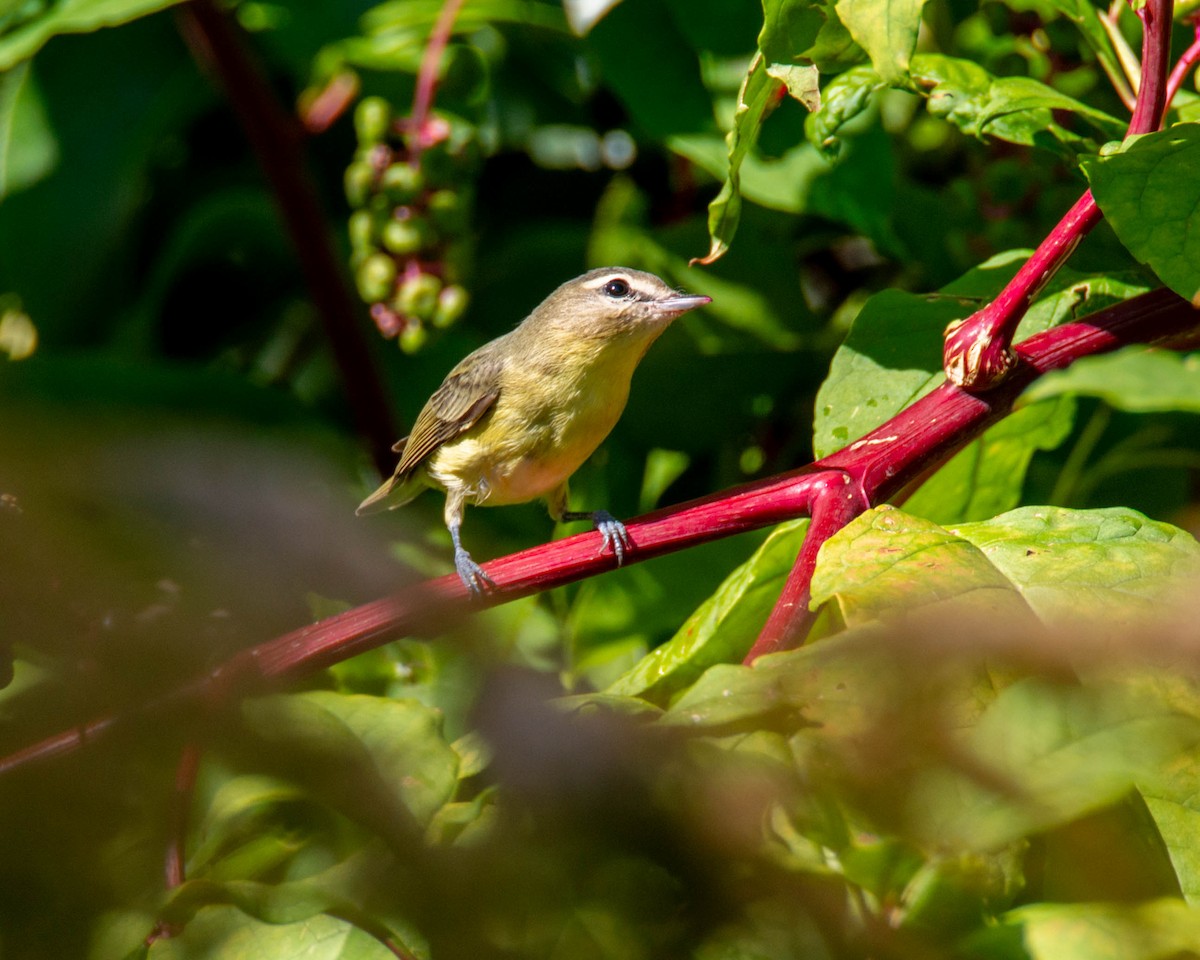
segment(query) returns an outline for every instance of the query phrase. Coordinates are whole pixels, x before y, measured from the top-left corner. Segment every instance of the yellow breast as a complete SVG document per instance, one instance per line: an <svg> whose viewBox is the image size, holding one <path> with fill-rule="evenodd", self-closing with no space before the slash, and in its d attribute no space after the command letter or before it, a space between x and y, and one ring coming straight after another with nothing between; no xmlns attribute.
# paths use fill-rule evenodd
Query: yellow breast
<svg viewBox="0 0 1200 960"><path fill-rule="evenodd" d="M631 364L591 362L571 371L560 368L548 373L544 366L514 364L505 371L497 403L480 422L457 438L442 445L427 461L428 476L441 487L464 487L471 502L492 505L520 503L546 496L564 483L595 450L612 429L625 407L633 368L640 357L635 355Z"/></svg>

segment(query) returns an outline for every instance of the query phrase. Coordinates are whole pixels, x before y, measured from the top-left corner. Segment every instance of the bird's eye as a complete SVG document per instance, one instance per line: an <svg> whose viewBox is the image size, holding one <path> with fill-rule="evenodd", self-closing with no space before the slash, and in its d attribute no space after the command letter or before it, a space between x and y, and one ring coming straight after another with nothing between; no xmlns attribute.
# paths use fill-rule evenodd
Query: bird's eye
<svg viewBox="0 0 1200 960"><path fill-rule="evenodd" d="M621 279L614 279L605 284L603 288L604 293L608 296L615 299L626 297L630 293L630 288L627 282Z"/></svg>

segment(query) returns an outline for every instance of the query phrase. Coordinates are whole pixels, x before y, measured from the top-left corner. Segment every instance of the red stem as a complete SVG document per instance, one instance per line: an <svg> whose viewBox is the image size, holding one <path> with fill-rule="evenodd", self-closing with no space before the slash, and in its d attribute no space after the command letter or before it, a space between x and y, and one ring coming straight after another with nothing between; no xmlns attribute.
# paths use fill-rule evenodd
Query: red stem
<svg viewBox="0 0 1200 960"><path fill-rule="evenodd" d="M1074 360L1135 343L1183 345L1196 336L1200 313L1170 290L1162 289L1122 302L1081 321L1063 325L1030 338L1017 346L1018 364L1010 378L985 396L972 395L947 382L863 438L810 466L644 516L626 524L636 548L626 562L637 562L718 538L771 525L817 510L817 495L847 496L846 482L830 483L831 476L848 477L855 504L886 501L933 464L943 462L1006 414L1024 388L1044 372L1069 366ZM218 669L150 703L136 713L103 717L81 728L69 730L0 759L0 775L28 763L70 751L112 730L119 723L130 723L165 708L220 695L221 699L290 682L401 636L421 635L443 630L450 619L463 617L479 606L468 603L460 579L452 574L326 619L242 652ZM501 586L483 600L490 606L580 579L613 567L612 556L598 554L600 535L591 531L486 563L485 570ZM789 587L793 611L799 607L803 591ZM825 523L813 537L814 550Z"/></svg>
<svg viewBox="0 0 1200 960"><path fill-rule="evenodd" d="M196 742L184 745L177 768L173 791L171 820L172 834L165 861L165 880L168 889L174 889L186 881L186 840L201 752Z"/></svg>
<svg viewBox="0 0 1200 960"><path fill-rule="evenodd" d="M414 167L418 164L420 154L424 146L425 133L436 87L441 58L452 34L454 23L464 0L445 0L424 51L418 74L410 122L413 135L410 145L410 162Z"/></svg>
<svg viewBox="0 0 1200 960"><path fill-rule="evenodd" d="M944 366L950 381L975 392L991 389L1010 373L1016 360L1010 346L1017 327L1034 298L1070 256L1078 244L1102 217L1089 190L1078 200L994 301L968 318L947 327L944 349ZM1167 102L1172 0L1149 0L1140 15L1143 23L1141 84L1126 136L1150 132L1160 127Z"/></svg>
<svg viewBox="0 0 1200 960"><path fill-rule="evenodd" d="M1167 80L1166 91L1166 103L1168 107L1181 87L1188 73L1200 57L1200 18L1194 24L1194 39L1192 43L1180 57Z"/></svg>
<svg viewBox="0 0 1200 960"><path fill-rule="evenodd" d="M379 378L334 249L314 185L303 163L302 136L299 122L278 104L267 82L226 15L210 0L196 0L178 7L181 29L197 60L216 72L274 194L275 202L291 240L332 351L359 435L367 442L375 464L383 474L391 473L395 458L390 449L397 432L390 415L390 405Z"/></svg>
<svg viewBox="0 0 1200 960"><path fill-rule="evenodd" d="M811 581L820 548L826 540L866 509L868 505L850 474L840 471L831 471L822 475L822 480L814 484L814 497L810 511L811 519L800 552L782 592L757 640L745 658L747 664L762 655L791 648L799 644L810 627L815 615L809 608L811 597Z"/></svg>

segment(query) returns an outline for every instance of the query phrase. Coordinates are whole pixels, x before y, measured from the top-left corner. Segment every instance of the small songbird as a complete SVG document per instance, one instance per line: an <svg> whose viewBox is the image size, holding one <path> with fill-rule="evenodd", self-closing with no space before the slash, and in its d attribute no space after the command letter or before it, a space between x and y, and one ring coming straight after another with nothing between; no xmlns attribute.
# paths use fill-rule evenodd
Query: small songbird
<svg viewBox="0 0 1200 960"><path fill-rule="evenodd" d="M606 511L574 512L568 510L568 479L608 435L625 407L633 372L652 343L678 315L712 301L709 297L682 294L652 274L620 267L595 269L558 287L514 330L480 347L455 366L418 415L410 435L392 447L401 457L393 475L358 507L357 514L404 506L429 486L446 491L444 518L453 542L456 570L469 593L475 597L494 584L461 544L460 531L466 504L508 505L544 498L554 521L590 519L603 536L601 551L612 549L619 565L631 545L624 525Z"/></svg>

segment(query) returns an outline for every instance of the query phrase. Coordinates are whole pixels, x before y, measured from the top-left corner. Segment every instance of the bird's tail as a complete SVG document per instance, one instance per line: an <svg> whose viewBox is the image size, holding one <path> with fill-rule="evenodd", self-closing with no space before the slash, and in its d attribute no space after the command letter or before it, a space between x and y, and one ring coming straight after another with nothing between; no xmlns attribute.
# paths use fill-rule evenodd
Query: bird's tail
<svg viewBox="0 0 1200 960"><path fill-rule="evenodd" d="M423 491L427 486L418 470L416 475L409 473L403 476L396 474L387 480L360 504L356 510L356 515L363 515L400 507L408 503Z"/></svg>

